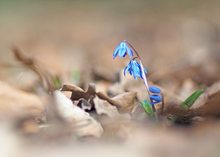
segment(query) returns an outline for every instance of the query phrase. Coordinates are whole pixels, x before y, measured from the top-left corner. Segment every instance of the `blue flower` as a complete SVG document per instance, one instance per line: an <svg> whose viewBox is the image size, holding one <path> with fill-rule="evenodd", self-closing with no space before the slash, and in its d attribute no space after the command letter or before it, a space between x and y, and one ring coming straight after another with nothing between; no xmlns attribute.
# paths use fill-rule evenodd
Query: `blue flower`
<svg viewBox="0 0 220 157"><path fill-rule="evenodd" d="M162 99L161 95L150 95L151 103L152 104L156 104L161 102L162 100Z"/></svg>
<svg viewBox="0 0 220 157"><path fill-rule="evenodd" d="M113 54L113 59L114 59L118 56L121 58L125 57L127 54L131 57L133 57L133 53L129 46L128 46L126 42L124 42L124 41L120 43L116 48Z"/></svg>
<svg viewBox="0 0 220 157"><path fill-rule="evenodd" d="M124 74L125 76L128 71L130 75L132 75L136 80L139 76L139 78L143 79L143 76L141 68L140 63L139 63L134 59L132 59L124 69ZM145 73L147 73L146 69L145 68Z"/></svg>
<svg viewBox="0 0 220 157"><path fill-rule="evenodd" d="M151 86L150 85L149 90L151 93L160 94L161 92L160 88L159 88L155 86Z"/></svg>
<svg viewBox="0 0 220 157"><path fill-rule="evenodd" d="M159 88L155 86L151 86L150 85L149 90L152 94L153 95L150 95L151 104L153 104L153 105L161 102L162 101L162 97L160 88Z"/></svg>

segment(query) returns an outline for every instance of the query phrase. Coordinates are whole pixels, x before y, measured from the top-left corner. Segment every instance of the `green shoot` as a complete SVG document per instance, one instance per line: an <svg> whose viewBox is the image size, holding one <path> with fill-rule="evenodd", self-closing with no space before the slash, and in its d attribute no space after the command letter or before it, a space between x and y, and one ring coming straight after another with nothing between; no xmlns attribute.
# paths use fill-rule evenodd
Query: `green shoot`
<svg viewBox="0 0 220 157"><path fill-rule="evenodd" d="M202 90L197 90L191 94L184 102L182 102L180 106L182 107L180 108L186 109L186 110L190 108L193 104L199 97L204 91Z"/></svg>

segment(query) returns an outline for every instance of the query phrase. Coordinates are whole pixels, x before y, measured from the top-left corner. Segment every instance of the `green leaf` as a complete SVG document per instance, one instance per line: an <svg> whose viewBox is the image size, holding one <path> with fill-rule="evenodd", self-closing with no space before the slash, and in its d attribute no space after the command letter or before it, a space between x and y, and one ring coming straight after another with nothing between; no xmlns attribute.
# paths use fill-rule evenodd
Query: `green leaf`
<svg viewBox="0 0 220 157"><path fill-rule="evenodd" d="M61 88L62 84L62 83L59 77L57 76L56 75L53 79L53 84L56 89L57 89Z"/></svg>
<svg viewBox="0 0 220 157"><path fill-rule="evenodd" d="M191 94L184 102L182 102L180 106L181 106L181 108L185 109L189 109L193 104L199 97L204 91L202 90L197 90Z"/></svg>
<svg viewBox="0 0 220 157"><path fill-rule="evenodd" d="M145 111L150 117L154 117L154 114L153 109L151 103L146 100L145 100L141 102L141 106L143 107Z"/></svg>

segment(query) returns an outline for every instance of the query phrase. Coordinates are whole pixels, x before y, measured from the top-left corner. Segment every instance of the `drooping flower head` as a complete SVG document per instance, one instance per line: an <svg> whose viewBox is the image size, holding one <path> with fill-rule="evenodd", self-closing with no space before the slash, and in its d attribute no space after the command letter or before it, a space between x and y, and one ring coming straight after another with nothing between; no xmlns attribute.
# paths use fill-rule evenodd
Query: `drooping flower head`
<svg viewBox="0 0 220 157"><path fill-rule="evenodd" d="M141 66L139 62L134 59L132 59L124 69L124 74L125 76L127 72L136 79L139 77L139 78L143 79L143 75L146 75L142 73ZM145 68L144 72L147 73L146 69Z"/></svg>
<svg viewBox="0 0 220 157"><path fill-rule="evenodd" d="M125 41L124 41L120 43L116 48L113 54L113 59L115 59L118 55L121 59L122 58L124 57L128 54L130 58L133 57L133 52Z"/></svg>

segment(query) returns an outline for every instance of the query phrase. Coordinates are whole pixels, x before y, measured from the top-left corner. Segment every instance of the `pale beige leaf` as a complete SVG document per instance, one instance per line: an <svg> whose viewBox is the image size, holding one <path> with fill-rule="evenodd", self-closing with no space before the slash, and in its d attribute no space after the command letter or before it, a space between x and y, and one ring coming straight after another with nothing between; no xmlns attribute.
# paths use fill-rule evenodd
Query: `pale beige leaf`
<svg viewBox="0 0 220 157"><path fill-rule="evenodd" d="M127 92L122 94L121 94L114 97L111 99L114 101L118 104L119 108L120 111L125 112L131 112L135 106L136 104L137 106L137 93L135 92Z"/></svg>
<svg viewBox="0 0 220 157"><path fill-rule="evenodd" d="M56 105L57 103L58 110L60 114L72 127L74 132L79 136L92 136L99 137L102 135L103 131L103 129L100 123L98 122L86 112L77 106L73 104L71 100L65 96L62 92L58 91L55 91L54 93L55 97Z"/></svg>

